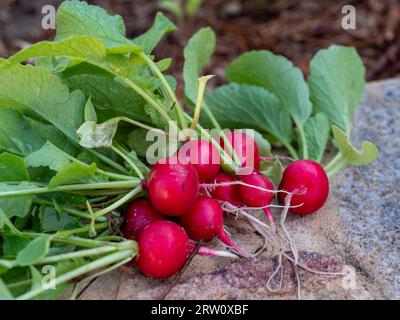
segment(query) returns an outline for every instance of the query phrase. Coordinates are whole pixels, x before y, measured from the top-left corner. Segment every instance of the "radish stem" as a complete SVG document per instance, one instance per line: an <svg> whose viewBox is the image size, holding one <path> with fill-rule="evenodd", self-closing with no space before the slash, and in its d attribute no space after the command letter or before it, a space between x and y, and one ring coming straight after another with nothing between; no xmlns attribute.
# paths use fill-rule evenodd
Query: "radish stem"
<svg viewBox="0 0 400 320"><path fill-rule="evenodd" d="M59 285L75 278L82 275L113 263L129 258L133 258L136 253L137 248L131 248L133 249L120 251L106 256L87 264L80 267L74 270L65 273L55 279L55 286ZM49 289L40 286L18 297L17 296L17 300L25 300L33 298Z"/></svg>
<svg viewBox="0 0 400 320"><path fill-rule="evenodd" d="M143 191L142 187L143 186L139 185L137 187L132 190L123 197L109 206L98 211L94 213L94 218L104 215L116 209L124 204Z"/></svg>
<svg viewBox="0 0 400 320"><path fill-rule="evenodd" d="M176 111L180 124L181 128L183 129L187 128L187 125L183 114L184 114L182 107L179 102L177 98L169 84L162 73L157 66L146 54L142 53L138 54L147 64L153 73L154 74L159 78L165 90L167 95L175 107Z"/></svg>
<svg viewBox="0 0 400 320"><path fill-rule="evenodd" d="M87 151L95 156L105 163L109 165L113 168L119 171L124 174L128 175L129 174L128 170L118 163L110 159L99 152L96 151L92 149L86 149Z"/></svg>
<svg viewBox="0 0 400 320"><path fill-rule="evenodd" d="M121 157L128 163L138 176L142 181L145 178L143 174L133 161L121 150L119 146L116 142L116 146L112 146L111 149Z"/></svg>
<svg viewBox="0 0 400 320"><path fill-rule="evenodd" d="M114 189L121 188L119 189L127 188L131 188L140 185L140 181L137 179L133 180L132 178L131 181L104 182L96 183L71 185L61 186L51 188L47 187L22 190L0 192L0 198L14 196L49 193L56 192L81 191L83 190L102 189Z"/></svg>

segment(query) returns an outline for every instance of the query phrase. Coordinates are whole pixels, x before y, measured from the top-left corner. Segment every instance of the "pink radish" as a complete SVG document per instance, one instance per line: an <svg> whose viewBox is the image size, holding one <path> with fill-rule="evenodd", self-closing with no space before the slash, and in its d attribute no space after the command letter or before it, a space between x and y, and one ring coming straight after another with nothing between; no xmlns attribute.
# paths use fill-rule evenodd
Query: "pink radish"
<svg viewBox="0 0 400 320"><path fill-rule="evenodd" d="M188 141L182 146L179 151L179 157L181 160L185 158L193 165L197 172L199 177L199 182L211 182L215 177L218 173L221 167L221 162L219 152L217 148L210 142L206 140L202 139Z"/></svg>
<svg viewBox="0 0 400 320"><path fill-rule="evenodd" d="M185 263L189 255L194 250L195 245L191 243L184 229L175 223L170 221L163 220L152 223L145 228L140 235L138 242L139 248L139 252L137 260L137 265L144 274L153 278L162 279L169 277L181 270ZM227 252L221 252L200 246L198 253L215 256L223 256L235 258L238 257Z"/></svg>
<svg viewBox="0 0 400 320"><path fill-rule="evenodd" d="M211 194L214 199L217 199L222 201L226 201L236 206L240 206L242 204L239 199L239 196L237 190L237 185L232 184L228 185L222 185L225 183L229 184L235 182L234 177L224 172L220 172L217 176L215 180L215 184L216 186L212 189Z"/></svg>
<svg viewBox="0 0 400 320"><path fill-rule="evenodd" d="M253 138L241 131L236 130L232 131L224 131L226 136L228 140L231 144L242 164L242 167L250 167L259 170L260 166L259 151L258 147ZM229 149L225 146L225 151L230 155ZM224 141L221 137L221 146L224 147Z"/></svg>
<svg viewBox="0 0 400 320"><path fill-rule="evenodd" d="M328 198L329 192L329 181L326 173L319 163L309 160L297 160L288 165L283 174L282 180L278 189L293 193L290 203L291 206L296 206L289 209L292 213L299 215L307 215L316 211L322 207ZM279 193L279 200L284 204L286 195L285 193Z"/></svg>
<svg viewBox="0 0 400 320"><path fill-rule="evenodd" d="M125 238L130 239L137 240L139 237L142 230L148 225L156 221L163 220L166 218L156 211L151 204L148 199L142 198L129 204L125 212L124 219L124 223L122 228L122 232Z"/></svg>
<svg viewBox="0 0 400 320"><path fill-rule="evenodd" d="M258 188L242 185L238 185L238 193L241 200L246 206L253 207L266 207L263 210L270 222L273 229L275 230L275 226L270 208L268 207L271 203L274 197L275 193L274 186L270 179L265 176L257 171L253 171L251 174L247 175L237 176L242 183L253 186L258 187Z"/></svg>
<svg viewBox="0 0 400 320"><path fill-rule="evenodd" d="M231 240L224 231L223 218L223 211L221 206L217 200L200 196L195 205L189 212L180 217L180 224L184 227L190 238L196 241L202 240L206 242L210 241L215 237L219 238L224 243L240 253L241 251Z"/></svg>
<svg viewBox="0 0 400 320"><path fill-rule="evenodd" d="M194 167L190 163L184 164L180 163L177 157L171 157L160 161L153 166L148 176L145 186L149 194L149 197L154 207L160 212L166 215L173 216L179 216L189 211L194 205L199 193L199 181L197 173Z"/></svg>

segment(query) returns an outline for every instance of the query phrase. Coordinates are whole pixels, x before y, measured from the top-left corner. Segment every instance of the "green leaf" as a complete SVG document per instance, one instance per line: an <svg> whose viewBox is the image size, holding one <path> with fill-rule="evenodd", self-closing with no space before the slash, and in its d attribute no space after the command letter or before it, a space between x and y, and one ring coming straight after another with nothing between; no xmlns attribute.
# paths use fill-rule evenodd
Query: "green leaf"
<svg viewBox="0 0 400 320"><path fill-rule="evenodd" d="M100 39L90 36L77 36L54 42L45 41L39 42L18 52L9 58L8 61L13 64L22 62L32 57L56 57L58 56L72 59L85 60L101 63L105 58L107 53L107 49L104 43Z"/></svg>
<svg viewBox="0 0 400 320"><path fill-rule="evenodd" d="M5 234L3 237L3 250L4 256L15 256L24 248L25 248L30 241L28 238L14 234Z"/></svg>
<svg viewBox="0 0 400 320"><path fill-rule="evenodd" d="M127 155L130 159L138 168L144 175L147 175L149 173L150 169L145 165L140 160L137 155L135 151L131 150ZM136 175L136 173L132 168L131 173L131 174Z"/></svg>
<svg viewBox="0 0 400 320"><path fill-rule="evenodd" d="M185 60L184 64L183 75L185 86L185 95L192 103L196 102L198 90L198 79L202 70L208 63L214 51L216 43L216 37L214 32L210 27L200 29L200 30L192 36L184 50L184 56Z"/></svg>
<svg viewBox="0 0 400 320"><path fill-rule="evenodd" d="M82 123L83 111L85 100L83 94L79 91L74 91L70 93L68 87L62 84L60 79L45 69L28 65L12 65L1 69L0 76L0 107L9 107L16 108L22 111L32 111L56 127L68 137L72 139L76 139L76 129Z"/></svg>
<svg viewBox="0 0 400 320"><path fill-rule="evenodd" d="M149 131L143 128L137 128L130 133L128 137L128 144L130 148L131 149L135 151L137 155L143 158L145 158L148 147L154 143L153 141L146 141L146 137L148 132Z"/></svg>
<svg viewBox="0 0 400 320"><path fill-rule="evenodd" d="M122 17L118 15L112 16L108 14L105 10L97 6L89 5L83 1L66 1L62 3L57 12L57 41L72 36L77 36L88 35L97 37L101 39L110 47L123 43L127 43L125 36L125 27Z"/></svg>
<svg viewBox="0 0 400 320"><path fill-rule="evenodd" d="M176 19L180 22L182 22L184 18L184 13L180 3L176 2L178 1L170 0L161 0L159 3L160 8L166 11L168 11L174 15Z"/></svg>
<svg viewBox="0 0 400 320"><path fill-rule="evenodd" d="M40 209L41 231L44 232L52 232L66 230L74 228L78 228L80 226L78 218L71 216L67 213L63 212L58 213L54 208L50 207L41 207Z"/></svg>
<svg viewBox="0 0 400 320"><path fill-rule="evenodd" d="M373 143L369 141L365 141L362 143L361 150L357 150L351 143L348 136L340 129L334 125L332 125L332 129L333 133L337 146L345 164L350 165L365 165L371 163L377 159L379 152L377 148Z"/></svg>
<svg viewBox="0 0 400 320"><path fill-rule="evenodd" d="M51 180L48 186L51 188L62 185L76 184L80 184L89 183L95 181L96 176L95 175L97 168L96 164L94 163L88 166L75 162L68 166L57 173Z"/></svg>
<svg viewBox="0 0 400 320"><path fill-rule="evenodd" d="M12 295L5 284L1 278L0 279L0 300L10 300L14 299Z"/></svg>
<svg viewBox="0 0 400 320"><path fill-rule="evenodd" d="M2 153L0 156L0 181L29 181L29 174L23 159L20 157L12 154L6 153Z"/></svg>
<svg viewBox="0 0 400 320"><path fill-rule="evenodd" d="M41 136L43 143L38 149L44 145L48 141L57 146L61 150L69 154L73 155L77 153L77 149L76 145L71 140L66 138L66 137L62 132L52 125L50 124L39 121L26 117L25 116L25 120L34 131Z"/></svg>
<svg viewBox="0 0 400 320"><path fill-rule="evenodd" d="M15 265L14 261L7 260L3 259L0 259L0 274L7 272L15 267ZM1 277L0 279L1 281Z"/></svg>
<svg viewBox="0 0 400 320"><path fill-rule="evenodd" d="M330 124L334 124L342 130L348 133L350 132L350 121L355 109L359 104L363 96L365 85L365 69L361 59L357 52L354 48L334 45L327 49L320 50L311 61L310 66L310 74L308 81L312 101L314 106L315 112L321 112L326 116Z"/></svg>
<svg viewBox="0 0 400 320"><path fill-rule="evenodd" d="M307 122L304 128L304 131L308 147L308 153L309 159L321 162L328 140L330 131L329 122L323 114L319 113L315 116L310 118Z"/></svg>
<svg viewBox="0 0 400 320"><path fill-rule="evenodd" d="M18 235L22 234L21 233L13 224L7 215L0 209L0 229L4 229L4 226L7 226L12 233Z"/></svg>
<svg viewBox="0 0 400 320"><path fill-rule="evenodd" d="M90 96L98 111L99 120L104 121L119 116L126 116L134 120L146 123L151 123L151 120L144 110L145 101L143 98L130 88L125 86L114 78L112 75L101 73L70 73L65 75L64 82L72 89L79 89L83 91L86 96Z"/></svg>
<svg viewBox="0 0 400 320"><path fill-rule="evenodd" d="M17 216L22 218L29 214L31 208L32 202L32 195L24 195L22 196L18 196L0 197L0 209L9 217ZM4 191L19 190L27 188L29 186L31 186L30 183L22 180L21 184L15 185L0 184L0 193ZM20 178L26 170L25 164L20 163L20 165L14 168L16 170L21 169L22 171ZM13 181L17 181L19 180L14 180L18 177L17 175L14 179Z"/></svg>
<svg viewBox="0 0 400 320"><path fill-rule="evenodd" d="M41 274L34 266L30 265L29 266L32 281L31 286L31 290L34 290L41 287L42 285L42 280L43 278Z"/></svg>
<svg viewBox="0 0 400 320"><path fill-rule="evenodd" d="M264 161L262 164L262 173L266 176L272 180L275 186L279 186L280 182L281 182L284 170L283 166L278 156L275 160L271 161Z"/></svg>
<svg viewBox="0 0 400 320"><path fill-rule="evenodd" d="M260 133L259 132L254 130L254 139L258 147L260 156L264 156L267 157L272 156L271 149L271 145L267 139Z"/></svg>
<svg viewBox="0 0 400 320"><path fill-rule="evenodd" d="M203 0L187 0L185 3L185 9L186 13L190 16L193 16L197 14L200 9L203 2Z"/></svg>
<svg viewBox="0 0 400 320"><path fill-rule="evenodd" d="M145 113L148 115L151 120L151 123L156 127L165 131L168 131L169 127L169 123L161 115L157 110L150 105L149 104L145 104L144 109ZM173 108L171 108L171 109L167 111L167 113L173 121L177 121L177 117L175 112L173 112Z"/></svg>
<svg viewBox="0 0 400 320"><path fill-rule="evenodd" d="M46 256L49 251L52 236L50 235L43 234L31 241L23 250L19 252L16 259L17 263L21 266L27 266L32 264L38 261Z"/></svg>
<svg viewBox="0 0 400 320"><path fill-rule="evenodd" d="M167 70L168 70L172 63L172 59L170 58L165 58L155 63L160 71L163 72Z"/></svg>
<svg viewBox="0 0 400 320"><path fill-rule="evenodd" d="M0 107L0 151L6 151L23 156L27 155L41 147L45 141L41 137L37 132L31 128L29 124L23 116L15 110L7 108Z"/></svg>
<svg viewBox="0 0 400 320"><path fill-rule="evenodd" d="M64 152L54 145L48 141L38 150L34 152L25 158L25 163L30 167L37 167L41 166L48 167L52 170L59 171L67 167L71 163L69 156Z"/></svg>
<svg viewBox="0 0 400 320"><path fill-rule="evenodd" d="M230 64L226 70L227 78L233 82L255 85L265 88L277 96L283 109L291 116L299 128L303 127L311 114L312 106L309 97L309 90L302 73L301 70L294 66L289 60L282 56L276 55L268 51L254 51L243 54Z"/></svg>
<svg viewBox="0 0 400 320"><path fill-rule="evenodd" d="M228 84L220 87L211 93L207 95L206 100L207 104L212 111L215 117L221 126L225 128L249 128L254 129L262 133L269 133L289 145L293 134L292 124L289 115L284 111L279 109L279 102L275 95L262 88L255 86L243 84ZM207 121L208 127L211 125ZM201 118L206 120L206 117Z"/></svg>
<svg viewBox="0 0 400 320"><path fill-rule="evenodd" d="M160 12L158 12L156 16L155 21L153 25L147 32L131 41L137 45L142 46L145 53L150 54L166 33L175 31L176 27L173 23Z"/></svg>
<svg viewBox="0 0 400 320"><path fill-rule="evenodd" d="M86 103L84 111L84 117L85 121L92 121L97 122L97 115L93 104L91 100L91 98L90 96Z"/></svg>

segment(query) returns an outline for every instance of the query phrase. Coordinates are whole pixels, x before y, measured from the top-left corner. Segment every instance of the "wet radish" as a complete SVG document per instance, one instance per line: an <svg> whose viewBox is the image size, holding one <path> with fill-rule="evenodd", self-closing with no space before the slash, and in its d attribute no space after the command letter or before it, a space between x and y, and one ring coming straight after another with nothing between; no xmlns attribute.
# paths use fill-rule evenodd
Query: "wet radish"
<svg viewBox="0 0 400 320"><path fill-rule="evenodd" d="M161 279L169 277L179 271L183 266L193 248L186 233L182 227L170 221L158 221L151 224L144 229L141 234L138 241L139 247L139 255L137 261L137 265L142 272L146 275L154 278Z"/></svg>
<svg viewBox="0 0 400 320"><path fill-rule="evenodd" d="M243 203L239 200L239 196L237 190L237 186L232 182L235 182L235 178L232 176L224 172L220 172L217 176L215 180L215 187L212 188L211 193L212 197L219 200L228 202L236 206L239 206ZM226 183L228 185L223 185Z"/></svg>
<svg viewBox="0 0 400 320"><path fill-rule="evenodd" d="M188 236L182 227L173 222L164 220L155 222L147 226L140 235L138 242L139 248L139 252L137 260L137 265L144 274L152 278L161 279L167 278L181 270L190 254L195 248L195 244L191 243ZM228 252L215 251L209 248L204 247L200 247L198 253L213 256L222 256L236 258L236 256Z"/></svg>
<svg viewBox="0 0 400 320"><path fill-rule="evenodd" d="M199 181L197 173L192 164L188 163L186 164L180 163L177 157L171 157L158 162L152 168L148 176L145 186L149 194L149 197L153 206L160 212L166 215L173 216L179 216L189 211L194 205L199 193Z"/></svg>
<svg viewBox="0 0 400 320"><path fill-rule="evenodd" d="M179 156L181 160L185 158L193 165L197 172L199 177L199 182L211 182L216 176L220 170L221 166L221 162L219 152L217 148L210 142L206 140L202 139L188 141L182 146L179 151Z"/></svg>
<svg viewBox="0 0 400 320"><path fill-rule="evenodd" d="M275 227L271 211L269 206L274 198L275 193L274 186L270 179L265 176L257 171L253 171L251 174L247 175L238 176L238 179L243 183L251 186L242 185L237 186L239 196L241 200L246 206L251 207L264 207L263 210L270 222L273 229L275 230ZM252 185L259 188L251 187Z"/></svg>
<svg viewBox="0 0 400 320"><path fill-rule="evenodd" d="M232 146L242 164L242 167L250 167L258 170L260 166L260 161L259 150L257 145L254 139L242 131L235 130L233 131L225 131L226 137ZM225 148L226 151L229 155L230 153L227 147L224 147L224 140L221 138L221 146Z"/></svg>
<svg viewBox="0 0 400 320"><path fill-rule="evenodd" d="M288 165L283 174L282 180L279 187L280 190L284 190L292 193L290 204L291 206L289 210L291 212L298 215L307 215L316 211L322 207L328 198L329 192L329 181L326 173L322 167L317 162L309 160L297 160ZM285 193L279 193L279 201L284 204L286 195Z"/></svg>
<svg viewBox="0 0 400 320"><path fill-rule="evenodd" d="M198 199L194 207L187 213L180 217L180 224L184 227L190 238L196 241L200 241L201 240L207 242L216 237L218 238L227 245L238 252L242 252L230 239L224 231L223 216L223 211L221 206L217 200L201 196Z"/></svg>
<svg viewBox="0 0 400 320"><path fill-rule="evenodd" d="M122 232L125 238L134 240L138 239L142 230L148 225L156 221L163 220L166 218L155 210L151 204L148 199L142 198L129 204L125 212L124 219L124 223L122 228Z"/></svg>

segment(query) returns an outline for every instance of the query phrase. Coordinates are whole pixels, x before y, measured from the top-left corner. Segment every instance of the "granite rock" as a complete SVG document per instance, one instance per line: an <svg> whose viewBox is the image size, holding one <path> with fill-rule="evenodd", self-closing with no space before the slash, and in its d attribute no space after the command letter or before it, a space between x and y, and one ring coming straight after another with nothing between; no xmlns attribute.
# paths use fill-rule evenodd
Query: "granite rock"
<svg viewBox="0 0 400 320"><path fill-rule="evenodd" d="M375 287L380 288L382 295L387 298L400 298L400 155L400 80L391 80L368 84L365 100L355 114L352 135L352 140L358 147L363 140L369 140L374 142L380 150L379 160L368 166L347 168L334 178L334 196L338 199L339 213L344 225L343 230L346 240L342 245L345 252L346 259L358 268L371 282Z"/></svg>

